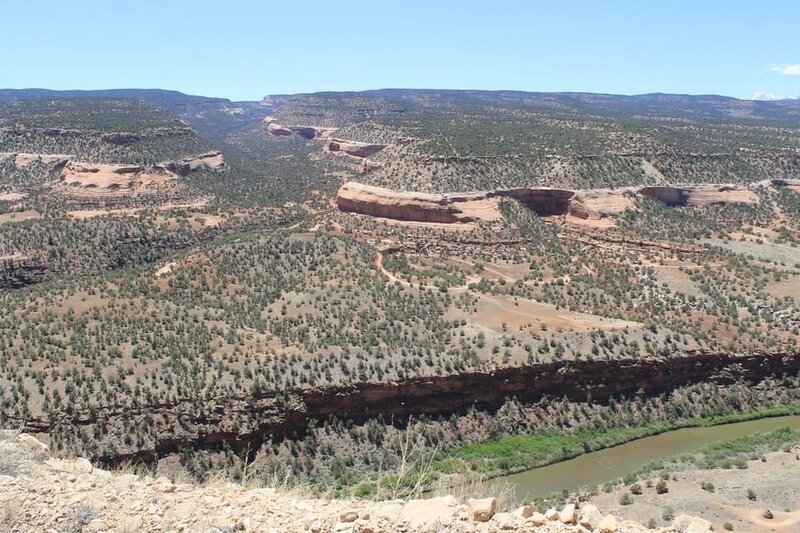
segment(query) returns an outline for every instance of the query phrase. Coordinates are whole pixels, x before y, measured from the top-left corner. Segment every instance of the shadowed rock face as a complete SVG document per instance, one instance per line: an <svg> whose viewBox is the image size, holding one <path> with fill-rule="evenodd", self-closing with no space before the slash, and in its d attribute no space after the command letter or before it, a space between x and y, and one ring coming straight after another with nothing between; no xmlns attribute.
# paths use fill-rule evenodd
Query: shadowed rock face
<svg viewBox="0 0 800 533"><path fill-rule="evenodd" d="M669 206L684 206L688 204L689 195L689 191L685 189L675 187L659 186L654 186L652 187L644 187L639 190L640 194L653 198Z"/></svg>
<svg viewBox="0 0 800 533"><path fill-rule="evenodd" d="M697 206L738 203L757 203L758 199L751 189L730 185L720 185L716 186L688 186L684 187L668 186L653 186L643 187L638 190L639 194L653 198L669 206Z"/></svg>
<svg viewBox="0 0 800 533"><path fill-rule="evenodd" d="M491 196L498 196L514 198L533 211L540 216L546 216L563 215L567 214L570 209L570 201L575 195L574 191L563 189L537 188L520 188L518 189L495 191L488 194Z"/></svg>
<svg viewBox="0 0 800 533"><path fill-rule="evenodd" d="M324 139L330 136L338 128L332 128L309 126L289 126L288 129L305 138L310 140L319 138Z"/></svg>

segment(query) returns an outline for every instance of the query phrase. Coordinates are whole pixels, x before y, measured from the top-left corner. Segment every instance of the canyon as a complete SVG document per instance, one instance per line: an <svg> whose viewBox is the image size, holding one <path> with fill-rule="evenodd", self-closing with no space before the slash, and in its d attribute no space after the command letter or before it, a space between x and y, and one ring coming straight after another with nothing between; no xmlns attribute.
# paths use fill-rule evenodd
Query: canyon
<svg viewBox="0 0 800 533"><path fill-rule="evenodd" d="M719 352L692 351L657 358L555 362L449 375L419 377L385 383L372 382L338 386L296 388L284 391L265 391L258 394L152 403L133 403L123 406L109 406L87 411L61 412L48 417L33 416L9 422L44 438L59 426L72 426L90 435L98 424L121 432L126 424L146 425L153 431L143 444L120 444L114 454L99 454L92 459L110 465L129 460L152 462L185 448L217 448L223 445L239 451L256 450L265 440L275 436L304 434L311 420L325 420L330 417L361 422L378 417L403 421L411 417L459 414L471 407L488 410L496 409L512 396L523 402L533 402L549 397L604 403L614 398L635 395L655 396L683 386L700 383L728 384L741 380L755 385L766 379L797 375L800 371L800 358L797 353L750 353L745 355ZM178 425L164 424L162 420L180 420Z"/></svg>

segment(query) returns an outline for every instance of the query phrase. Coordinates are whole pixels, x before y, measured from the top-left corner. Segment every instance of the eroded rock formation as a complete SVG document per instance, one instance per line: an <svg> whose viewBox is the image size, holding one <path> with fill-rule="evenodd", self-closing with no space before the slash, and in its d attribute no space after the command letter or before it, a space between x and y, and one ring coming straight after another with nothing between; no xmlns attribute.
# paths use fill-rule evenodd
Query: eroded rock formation
<svg viewBox="0 0 800 533"><path fill-rule="evenodd" d="M295 134L292 130L281 125L275 122L267 122L267 130L270 135L277 136L289 136Z"/></svg>
<svg viewBox="0 0 800 533"><path fill-rule="evenodd" d="M684 187L672 186L649 186L638 189L638 193L644 196L652 197L669 206L701 206L717 204L746 203L758 203L758 198L753 191L747 188L730 185L721 185L717 186L688 186Z"/></svg>
<svg viewBox="0 0 800 533"><path fill-rule="evenodd" d="M217 170L224 167L224 158L222 153L218 151L213 151L193 157L185 158L180 160L164 162L157 166L179 175L184 176L191 172L195 171L201 168L208 168L213 170Z"/></svg>
<svg viewBox="0 0 800 533"><path fill-rule="evenodd" d="M348 182L340 188L337 198L339 208L345 211L406 221L451 223L481 220L494 220L500 217L495 201L500 198L514 198L541 217L570 215L579 219L601 219L616 215L634 206L631 196L638 194L650 197L670 206L702 206L716 204L743 203L758 203L758 196L750 188L727 185L717 186L651 186L635 188L576 190L542 187L527 187L511 189L501 189L483 192L436 194L394 191L389 189ZM490 208L489 200L495 200Z"/></svg>
<svg viewBox="0 0 800 533"><path fill-rule="evenodd" d="M65 162L59 178L54 187L71 196L92 197L115 197L153 192L175 182L179 176L183 176L200 168L219 169L224 166L224 159L221 152L215 151L175 161L167 161L151 167L144 167L140 165L112 164L100 164L70 160Z"/></svg>
<svg viewBox="0 0 800 533"><path fill-rule="evenodd" d="M477 221L479 214L472 212L468 203L487 200L484 194L444 195L421 193L402 193L349 181L341 187L337 195L337 204L340 210L374 216L409 221L444 223L468 222ZM492 216L489 212L484 216Z"/></svg>
<svg viewBox="0 0 800 533"><path fill-rule="evenodd" d="M518 188L507 190L499 190L488 193L491 196L498 196L514 198L533 211L540 216L564 215L570 210L570 202L575 195L575 191L565 189L547 188Z"/></svg>
<svg viewBox="0 0 800 533"><path fill-rule="evenodd" d="M316 139L326 139L330 137L331 134L337 130L337 128L327 127L305 126L290 126L288 129L297 134L309 140Z"/></svg>
<svg viewBox="0 0 800 533"><path fill-rule="evenodd" d="M100 164L70 161L63 169L57 186L73 195L82 196L93 196L106 195L110 196L130 194L148 189L155 189L176 178L175 174L162 169L155 169L148 171L138 165Z"/></svg>
<svg viewBox="0 0 800 533"><path fill-rule="evenodd" d="M343 153L352 157L365 158L373 155L384 149L387 145L374 143L367 143L343 140L341 139L331 138L325 146L325 150L332 153Z"/></svg>
<svg viewBox="0 0 800 533"><path fill-rule="evenodd" d="M74 159L75 155L61 154L48 154L26 153L1 153L0 160L10 158L14 158L14 165L19 168L23 168L34 162L38 162L54 169L62 168L69 160Z"/></svg>

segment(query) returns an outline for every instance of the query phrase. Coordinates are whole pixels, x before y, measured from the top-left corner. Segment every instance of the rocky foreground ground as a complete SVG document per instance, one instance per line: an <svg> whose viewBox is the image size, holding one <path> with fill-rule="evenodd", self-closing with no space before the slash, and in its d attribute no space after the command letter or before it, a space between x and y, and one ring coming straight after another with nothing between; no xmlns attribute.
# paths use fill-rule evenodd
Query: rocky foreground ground
<svg viewBox="0 0 800 533"><path fill-rule="evenodd" d="M398 500L382 502L308 499L296 492L271 488L250 488L227 482L213 483L201 486L128 473L114 472L96 468L86 459L66 460L51 457L46 446L32 436L5 431L0 437L0 531L73 532L138 532L143 531L228 532L232 531L299 532L484 532L507 531L564 532L628 532L651 531L639 523L603 514L592 504L552 509L543 514L525 506L509 512L498 512L496 499L490 498L462 502L451 496L419 500ZM711 531L711 522L683 515L677 518L672 526L658 530L697 533Z"/></svg>

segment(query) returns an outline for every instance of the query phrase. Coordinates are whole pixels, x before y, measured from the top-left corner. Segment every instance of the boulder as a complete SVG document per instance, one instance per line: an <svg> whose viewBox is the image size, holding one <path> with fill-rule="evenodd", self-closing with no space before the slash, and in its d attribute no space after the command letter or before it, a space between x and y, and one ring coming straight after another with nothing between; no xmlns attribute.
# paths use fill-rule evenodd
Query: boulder
<svg viewBox="0 0 800 533"><path fill-rule="evenodd" d="M79 458L75 460L75 466L74 471L82 473L90 473L93 471L93 467L91 463L88 459L84 458Z"/></svg>
<svg viewBox="0 0 800 533"><path fill-rule="evenodd" d="M494 515L497 509L497 502L496 498L490 497L489 498L477 499L472 498L468 500L468 505L473 521L484 522L489 521Z"/></svg>
<svg viewBox="0 0 800 533"><path fill-rule="evenodd" d="M578 520L580 525L589 529L593 529L598 526L603 518L603 516L595 505L588 503L580 508L579 518Z"/></svg>
<svg viewBox="0 0 800 533"><path fill-rule="evenodd" d="M557 510L553 509L548 509L545 513L544 515L547 521L555 521L559 520L560 516L560 514Z"/></svg>
<svg viewBox="0 0 800 533"><path fill-rule="evenodd" d="M574 524L577 522L576 509L574 504L568 504L561 510L559 518L560 518L560 521L566 524Z"/></svg>
<svg viewBox="0 0 800 533"><path fill-rule="evenodd" d="M768 509L765 509L761 514L762 517L766 519L773 519L774 517L773 513Z"/></svg>
<svg viewBox="0 0 800 533"><path fill-rule="evenodd" d="M48 455L48 446L29 434L22 433L17 437L17 441L22 449L38 458L46 458Z"/></svg>
<svg viewBox="0 0 800 533"><path fill-rule="evenodd" d="M672 526L675 530L684 533L707 533L712 531L712 524L707 520L697 517L689 516L691 515L681 514L674 519Z"/></svg>
<svg viewBox="0 0 800 533"><path fill-rule="evenodd" d="M521 517L526 519L531 517L535 511L533 507L529 505L523 505L523 506L518 509L517 508L516 514Z"/></svg>
<svg viewBox="0 0 800 533"><path fill-rule="evenodd" d="M543 525L548 521L545 515L539 512L533 512L531 516L526 521L535 526L541 526Z"/></svg>
<svg viewBox="0 0 800 533"><path fill-rule="evenodd" d="M616 517L612 515L607 515L602 519L598 525L598 529L600 533L614 533L618 531L618 526Z"/></svg>
<svg viewBox="0 0 800 533"><path fill-rule="evenodd" d="M518 531L520 528L520 518L510 513L498 513L493 517L492 521L496 523L497 527L502 530L511 530Z"/></svg>
<svg viewBox="0 0 800 533"><path fill-rule="evenodd" d="M346 511L340 515L340 521L345 523L349 523L354 522L358 519L359 516L357 512L353 511Z"/></svg>

